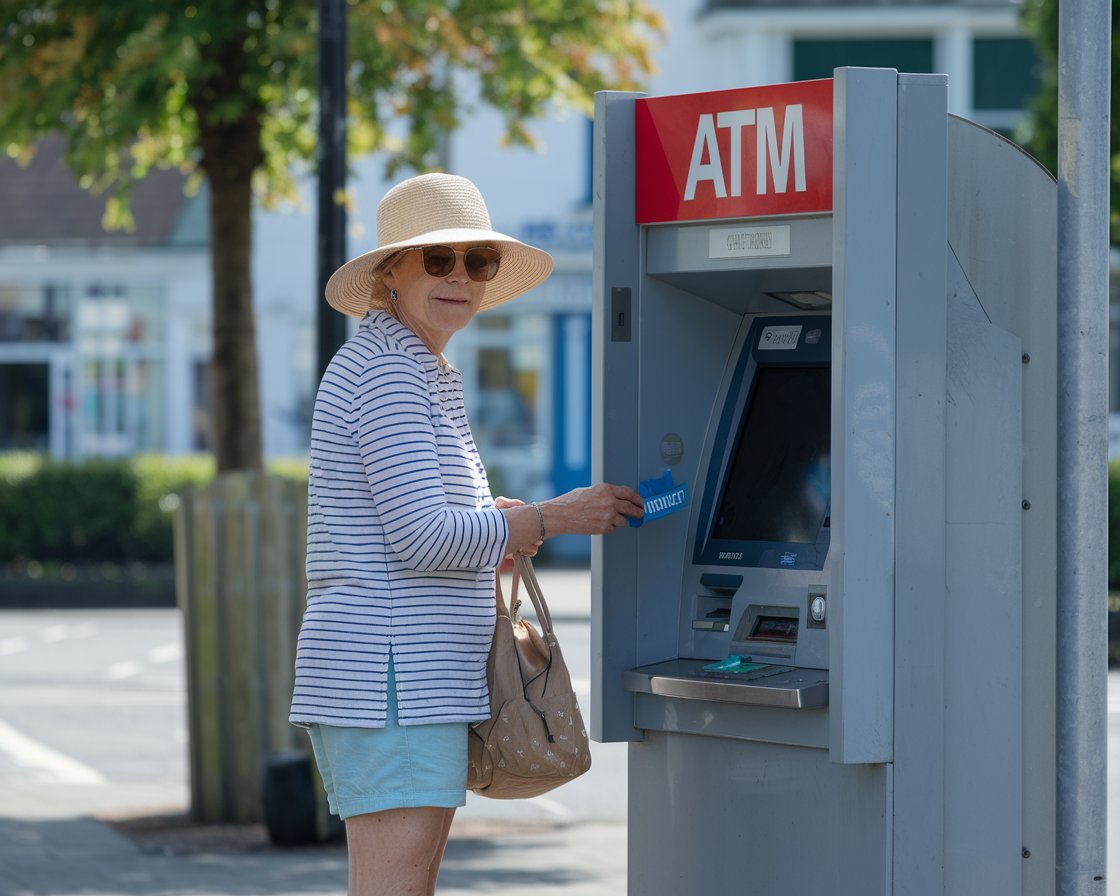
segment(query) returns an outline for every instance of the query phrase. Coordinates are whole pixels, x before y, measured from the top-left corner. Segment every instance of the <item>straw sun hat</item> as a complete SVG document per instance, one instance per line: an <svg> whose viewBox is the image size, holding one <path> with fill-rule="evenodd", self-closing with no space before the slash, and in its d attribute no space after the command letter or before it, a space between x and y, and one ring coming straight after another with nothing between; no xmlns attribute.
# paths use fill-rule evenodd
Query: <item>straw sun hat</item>
<svg viewBox="0 0 1120 896"><path fill-rule="evenodd" d="M463 177L440 173L430 173L410 178L393 187L382 199L378 208L378 247L347 262L330 277L326 287L326 298L330 305L342 313L361 318L371 308L386 308L389 302L379 266L400 250L422 246L471 244L491 246L502 252L498 274L486 284L480 310L486 309L519 296L543 282L552 270L552 259L548 253L493 230L483 198L475 185Z"/></svg>

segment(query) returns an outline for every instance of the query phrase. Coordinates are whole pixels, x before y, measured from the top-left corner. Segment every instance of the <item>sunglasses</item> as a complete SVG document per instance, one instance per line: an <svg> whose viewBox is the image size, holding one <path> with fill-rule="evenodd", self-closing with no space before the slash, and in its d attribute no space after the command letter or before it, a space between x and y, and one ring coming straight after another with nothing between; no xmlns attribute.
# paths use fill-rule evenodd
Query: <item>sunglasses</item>
<svg viewBox="0 0 1120 896"><path fill-rule="evenodd" d="M459 251L463 256L465 269L470 280L478 282L486 282L492 280L498 272L502 254L492 247L478 246L458 251L449 246L439 245L421 247L423 263L426 273L434 277L445 277L453 271Z"/></svg>

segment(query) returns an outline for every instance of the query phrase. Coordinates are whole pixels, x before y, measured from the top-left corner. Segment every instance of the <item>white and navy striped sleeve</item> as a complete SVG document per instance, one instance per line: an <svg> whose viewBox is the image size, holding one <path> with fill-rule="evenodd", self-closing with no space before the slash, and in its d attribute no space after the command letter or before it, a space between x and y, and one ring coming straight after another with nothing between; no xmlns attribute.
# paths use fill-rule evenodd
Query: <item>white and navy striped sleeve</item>
<svg viewBox="0 0 1120 896"><path fill-rule="evenodd" d="M458 465L441 456L433 415L432 400L423 366L407 353L387 351L370 355L354 385L348 419L389 546L407 567L421 571L444 570L479 570L496 567L504 557L509 532L503 513L495 508L459 508L449 505L443 475L457 472Z"/></svg>

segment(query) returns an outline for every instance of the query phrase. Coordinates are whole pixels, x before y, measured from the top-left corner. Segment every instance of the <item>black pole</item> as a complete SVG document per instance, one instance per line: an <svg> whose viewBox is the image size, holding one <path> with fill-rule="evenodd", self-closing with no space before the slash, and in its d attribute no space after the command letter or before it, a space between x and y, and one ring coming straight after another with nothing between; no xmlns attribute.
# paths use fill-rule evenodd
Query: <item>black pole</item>
<svg viewBox="0 0 1120 896"><path fill-rule="evenodd" d="M319 379L348 334L346 317L329 306L323 297L326 283L330 276L346 259L346 210L341 198L346 186L346 0L317 0L319 20L319 96L320 104L318 138L317 315L317 354Z"/></svg>

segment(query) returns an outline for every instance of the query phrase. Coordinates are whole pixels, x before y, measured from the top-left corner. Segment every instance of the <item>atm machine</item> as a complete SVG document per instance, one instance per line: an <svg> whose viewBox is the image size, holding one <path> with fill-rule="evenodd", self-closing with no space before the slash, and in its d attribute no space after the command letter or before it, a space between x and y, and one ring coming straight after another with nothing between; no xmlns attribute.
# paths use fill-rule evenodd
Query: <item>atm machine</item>
<svg viewBox="0 0 1120 896"><path fill-rule="evenodd" d="M699 896L699 894L1047 894L1054 892L1056 191L1053 178L1012 142L947 112L947 78L862 68L837 69L833 79L665 97L603 92L595 101L594 479L640 486L650 507L678 508L592 545L592 737L601 742L629 742L629 893L642 896ZM651 504L668 487L677 498Z"/></svg>

